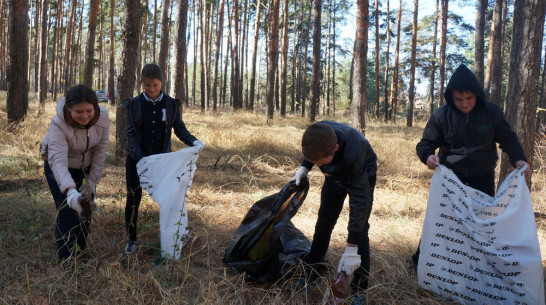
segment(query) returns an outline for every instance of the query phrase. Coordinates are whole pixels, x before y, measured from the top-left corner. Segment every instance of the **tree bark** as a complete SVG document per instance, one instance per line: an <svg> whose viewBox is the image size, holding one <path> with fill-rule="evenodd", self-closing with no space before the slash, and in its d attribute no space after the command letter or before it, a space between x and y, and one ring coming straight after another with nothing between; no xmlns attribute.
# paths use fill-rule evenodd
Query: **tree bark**
<svg viewBox="0 0 546 305"><path fill-rule="evenodd" d="M537 119L537 126L536 130L541 134L545 136L546 136L546 54L543 59L544 67L543 66L542 79L542 83L540 96L539 103L539 107Z"/></svg>
<svg viewBox="0 0 546 305"><path fill-rule="evenodd" d="M314 17L313 40L313 61L311 83L310 105L309 110L309 122L315 122L318 113L318 109L320 98L320 81L321 65L320 60L321 50L320 52L321 44L321 20L322 4L322 0L315 0L314 7Z"/></svg>
<svg viewBox="0 0 546 305"><path fill-rule="evenodd" d="M540 0L516 0L514 5L513 31L511 45L509 71L505 104L507 105L506 118L520 140L528 163L532 168L535 142L535 134L534 129L536 116L538 92L538 81L540 73L540 60L546 9L546 1ZM511 169L506 154L503 154L502 158L499 181L503 181ZM531 189L531 177L526 181Z"/></svg>
<svg viewBox="0 0 546 305"><path fill-rule="evenodd" d="M88 37L86 49L86 61L84 73L84 85L93 88L94 61L95 45L96 26L98 7L99 9L100 0L91 0L89 11L89 16Z"/></svg>
<svg viewBox="0 0 546 305"><path fill-rule="evenodd" d="M303 93L302 93L301 116L305 118L306 101L308 92L307 89L307 68L308 54L309 38L311 26L311 21L312 11L313 5L315 0L311 0L309 6L308 18L307 23L305 43L305 51L303 55L303 82L302 87Z"/></svg>
<svg viewBox="0 0 546 305"><path fill-rule="evenodd" d="M114 80L115 80L115 48L114 25L114 21L115 0L110 0L110 52L109 63L108 84L108 88L110 104L113 105L115 104L116 96Z"/></svg>
<svg viewBox="0 0 546 305"><path fill-rule="evenodd" d="M390 44L390 15L389 0L387 0L386 7L387 14L386 17L386 33L387 37L386 48L385 60L384 91L384 119L386 123L388 120L389 94L388 81L389 77L388 76L389 70Z"/></svg>
<svg viewBox="0 0 546 305"><path fill-rule="evenodd" d="M173 78L174 76L173 97L180 99L183 105L187 105L187 98L185 89L187 85L185 81L184 75L186 60L186 32L187 22L188 0L178 0L177 11L177 16L175 24L175 52L174 56L175 60Z"/></svg>
<svg viewBox="0 0 546 305"><path fill-rule="evenodd" d="M48 63L47 59L48 41L48 29L47 25L48 7L48 0L42 0L42 6L41 11L42 15L41 19L42 23L40 55L40 69L39 92L39 98L40 110L45 106L45 102L47 98L47 73Z"/></svg>
<svg viewBox="0 0 546 305"><path fill-rule="evenodd" d="M213 111L217 111L218 98L217 89L219 62L220 64L219 58L221 43L221 39L223 34L224 4L224 0L220 1L219 15L216 34L216 44L214 64L214 69L213 83L212 90L213 90L212 94L213 100Z"/></svg>
<svg viewBox="0 0 546 305"><path fill-rule="evenodd" d="M380 93L379 80L380 76L379 65L379 52L380 48L379 31L379 0L375 0L375 15L374 13L375 21L375 105L374 103L375 108L374 111L376 119L379 119L380 101L380 97L379 99Z"/></svg>
<svg viewBox="0 0 546 305"><path fill-rule="evenodd" d="M353 126L364 134L365 134L366 125L365 116L367 112L367 78L366 74L367 56L367 48L369 20L369 2L366 0L357 0L356 25L356 31L353 58L354 62L353 77L353 98L351 106L351 114Z"/></svg>
<svg viewBox="0 0 546 305"><path fill-rule="evenodd" d="M267 119L273 119L274 109L275 85L275 76L277 68L278 62L278 50L279 28L279 12L280 0L273 0L272 15L272 19L271 26L269 30L268 55L267 89L267 99L266 97L267 108L266 115ZM319 17L320 20L320 14Z"/></svg>
<svg viewBox="0 0 546 305"><path fill-rule="evenodd" d="M482 87L484 86L484 50L485 46L484 39L485 25L485 21L486 13L488 5L488 0L477 0L477 5L478 3L475 25L475 74L479 82Z"/></svg>
<svg viewBox="0 0 546 305"><path fill-rule="evenodd" d="M255 30L254 37L254 44L253 49L252 64L251 68L252 70L251 74L250 87L250 91L249 110L253 111L254 109L255 92L256 84L256 64L258 49L259 34L260 22L261 4L261 0L258 0L256 10Z"/></svg>
<svg viewBox="0 0 546 305"><path fill-rule="evenodd" d="M395 62L393 68L392 74L391 89L391 106L389 112L389 118L394 122L396 122L397 107L398 95L398 90L399 62L400 44L401 22L402 0L399 0L399 8L397 14L397 36L396 41Z"/></svg>
<svg viewBox="0 0 546 305"><path fill-rule="evenodd" d="M413 116L415 93L415 80L416 58L416 45L417 41L418 21L418 4L419 4L418 0L414 0L414 12L413 25L411 49L411 62L410 73L409 96L409 100L407 112L407 116L406 127L413 127Z"/></svg>
<svg viewBox="0 0 546 305"><path fill-rule="evenodd" d="M436 5L434 23L434 37L433 42L432 61L432 65L430 77L430 81L429 94L430 98L429 107L429 117L432 116L434 109L434 104L435 96L434 92L435 84L436 65L437 57L436 59L437 39L438 26L439 8L439 0L436 0Z"/></svg>
<svg viewBox="0 0 546 305"><path fill-rule="evenodd" d="M441 28L440 49L440 76L439 74L440 80L440 88L438 92L439 100L439 106L442 106L444 102L444 98L443 93L444 95L445 81L445 63L446 55L447 33L448 9L448 0L441 0L442 22Z"/></svg>
<svg viewBox="0 0 546 305"><path fill-rule="evenodd" d="M7 112L8 124L20 122L28 112L28 90L29 86L28 77L28 52L20 50L27 50L28 46L28 1L24 0L9 0L8 29L9 57L7 75L8 84L7 97Z"/></svg>
<svg viewBox="0 0 546 305"><path fill-rule="evenodd" d="M123 30L121 35L122 47L120 67L120 74L118 78L118 85L120 96L116 109L116 135L116 156L120 158L124 156L127 145L126 114L126 110L123 100L132 98L135 79L135 66L137 62L137 49L139 45L140 19L141 4L139 0L125 0L125 17Z"/></svg>
<svg viewBox="0 0 546 305"><path fill-rule="evenodd" d="M169 14L170 0L163 0L162 4L161 21L161 32L159 58L158 62L161 70L163 74L162 91L167 93L167 84L168 76L167 67L167 63L169 48L169 23L170 25Z"/></svg>
<svg viewBox="0 0 546 305"><path fill-rule="evenodd" d="M288 61L288 9L289 1L287 0L285 2L283 17L284 15L283 22L283 36L282 41L281 56L282 66L280 75L281 87L281 104L280 113L282 117L286 116L287 98L287 79L288 65L287 67Z"/></svg>
<svg viewBox="0 0 546 305"><path fill-rule="evenodd" d="M490 86L490 100L499 105L501 101L502 79L503 64L502 51L503 38L502 33L502 6L503 0L496 0L495 5L493 21L494 25L494 30L492 33L493 48L492 59Z"/></svg>

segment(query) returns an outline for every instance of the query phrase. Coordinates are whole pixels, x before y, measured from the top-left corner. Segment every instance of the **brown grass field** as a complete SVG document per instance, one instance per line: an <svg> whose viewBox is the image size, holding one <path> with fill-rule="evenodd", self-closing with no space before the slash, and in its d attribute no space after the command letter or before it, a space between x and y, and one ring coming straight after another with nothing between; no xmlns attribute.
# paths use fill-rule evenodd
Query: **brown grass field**
<svg viewBox="0 0 546 305"><path fill-rule="evenodd" d="M181 259L156 266L151 263L158 257L159 207L148 195L144 196L140 209L139 238L142 244L137 253L128 257L122 254L126 239L124 228L125 184L124 161L114 158L115 136L115 109L109 106L111 126L110 147L103 177L97 188L99 211L94 214L87 261L76 261L71 268L61 268L57 263L53 234L55 211L53 200L43 174L43 162L39 157L39 144L47 129L54 112L54 103L47 103L44 114L38 114L37 105L32 97L28 118L12 133L7 131L5 92L0 92L0 304L320 304L333 270L316 285L306 290L298 286L296 279L286 278L274 284L259 284L247 281L222 264L224 251L243 217L254 202L277 191L292 178L301 161L299 145L306 121L298 116L276 117L268 123L263 114L222 110L215 114L209 113L201 114L199 109L185 109L184 118L189 130L207 145L197 161L197 170L188 198L190 239L184 244ZM367 295L369 304L453 304L417 286L416 273L411 270L409 260L418 243L425 212L431 173L416 157L415 148L425 124L418 121L415 127L405 128L405 122L385 124L369 120L366 134L378 156L378 180L370 223L372 271ZM546 138L537 143L534 164L532 196L544 267L546 263ZM307 199L293 220L294 224L311 239L313 233L323 176L317 168L310 172L311 187ZM343 250L347 232L348 208L346 205L334 231L327 258L335 267ZM327 118L347 123L349 118L339 115ZM183 148L183 144L173 137L173 149Z"/></svg>

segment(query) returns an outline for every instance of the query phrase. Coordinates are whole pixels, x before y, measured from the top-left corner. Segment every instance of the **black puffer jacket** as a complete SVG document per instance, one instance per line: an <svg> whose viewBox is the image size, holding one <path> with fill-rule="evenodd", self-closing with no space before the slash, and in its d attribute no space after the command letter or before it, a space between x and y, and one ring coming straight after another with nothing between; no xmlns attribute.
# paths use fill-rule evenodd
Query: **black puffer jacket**
<svg viewBox="0 0 546 305"><path fill-rule="evenodd" d="M128 141L127 154L138 162L144 155L141 144L142 142L142 134L141 130L142 120L142 114L141 103L147 102L142 94L141 94L131 99L124 100L124 104L127 110L127 133ZM166 99L165 104L167 119L165 125L165 138L163 146L163 152L166 153L171 151L171 130L174 128L175 135L188 146L193 146L193 142L198 139L189 132L181 118L181 101L165 95L164 98Z"/></svg>
<svg viewBox="0 0 546 305"><path fill-rule="evenodd" d="M350 216L348 228L349 234L347 239L349 243L357 243L359 234L364 231L364 226L368 217L367 213L370 202L370 189L368 177L376 175L377 169L377 157L366 138L356 129L341 123L330 121L322 121L318 124L325 124L333 128L336 134L339 147L330 163L320 166L320 170L327 176L344 181L348 186L350 212ZM314 164L306 160L301 164L310 170Z"/></svg>
<svg viewBox="0 0 546 305"><path fill-rule="evenodd" d="M519 160L526 160L522 147L515 134L510 127L500 107L486 100L484 91L474 74L466 66L461 65L456 70L449 81L444 94L446 104L434 111L426 126L421 140L416 147L417 153L421 161L426 164L427 158L435 153L435 149L439 148L440 163L453 170L455 174L461 178L467 178L482 175L494 170L498 159L496 143L500 144L502 151L508 154L512 167ZM476 105L470 113L466 115L456 108L451 96L451 89L458 89L471 91L476 95L477 99Z"/></svg>

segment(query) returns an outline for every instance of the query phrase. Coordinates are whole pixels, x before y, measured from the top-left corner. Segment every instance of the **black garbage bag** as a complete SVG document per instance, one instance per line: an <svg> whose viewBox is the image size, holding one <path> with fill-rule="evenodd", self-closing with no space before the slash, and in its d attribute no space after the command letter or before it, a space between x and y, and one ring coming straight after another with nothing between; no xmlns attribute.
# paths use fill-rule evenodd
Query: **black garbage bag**
<svg viewBox="0 0 546 305"><path fill-rule="evenodd" d="M303 256L309 252L311 243L307 237L293 225L290 219L295 215L305 199L309 188L309 181L303 180L298 187L293 180L285 185L280 192L266 197L258 201L250 208L233 237L222 261L233 270L240 273L245 272L252 279L262 282L274 282L287 272L291 266L295 266Z"/></svg>

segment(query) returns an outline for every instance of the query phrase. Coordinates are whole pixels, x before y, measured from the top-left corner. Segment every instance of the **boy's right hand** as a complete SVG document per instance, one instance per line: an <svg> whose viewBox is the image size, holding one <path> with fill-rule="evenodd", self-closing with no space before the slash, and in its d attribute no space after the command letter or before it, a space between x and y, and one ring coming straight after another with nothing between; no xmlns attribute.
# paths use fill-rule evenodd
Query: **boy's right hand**
<svg viewBox="0 0 546 305"><path fill-rule="evenodd" d="M439 167L440 163L439 157L436 155L430 155L427 159L426 165L427 165L429 169L434 170L438 167Z"/></svg>
<svg viewBox="0 0 546 305"><path fill-rule="evenodd" d="M296 185L298 185L300 184L302 180L306 178L309 171L306 167L302 166L300 166L300 168L296 171L295 175L292 180L295 180Z"/></svg>

